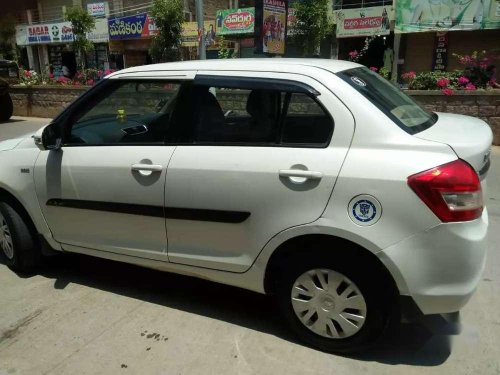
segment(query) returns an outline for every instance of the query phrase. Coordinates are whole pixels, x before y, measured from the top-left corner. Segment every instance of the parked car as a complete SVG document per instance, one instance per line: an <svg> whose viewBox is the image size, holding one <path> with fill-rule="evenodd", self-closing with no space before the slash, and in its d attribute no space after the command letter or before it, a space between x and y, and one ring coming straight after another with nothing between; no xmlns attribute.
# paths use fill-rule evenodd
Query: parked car
<svg viewBox="0 0 500 375"><path fill-rule="evenodd" d="M0 142L0 243L7 266L18 272L32 271L45 253L75 252L198 277L275 296L285 322L305 343L330 353L361 350L381 335L396 310L427 315L457 312L468 302L480 279L485 262L488 219L481 186L488 172L492 133L486 122L466 116L428 112L379 75L353 62L310 59L246 60L200 61L141 66L115 72L80 97L47 126L32 137Z"/></svg>
<svg viewBox="0 0 500 375"><path fill-rule="evenodd" d="M16 62L15 61L0 59L0 79L4 79L5 80L9 83L11 84L15 84L19 82L19 68Z"/></svg>
<svg viewBox="0 0 500 375"><path fill-rule="evenodd" d="M13 113L13 103L9 93L9 87L8 82L0 78L0 121L5 121L9 120Z"/></svg>

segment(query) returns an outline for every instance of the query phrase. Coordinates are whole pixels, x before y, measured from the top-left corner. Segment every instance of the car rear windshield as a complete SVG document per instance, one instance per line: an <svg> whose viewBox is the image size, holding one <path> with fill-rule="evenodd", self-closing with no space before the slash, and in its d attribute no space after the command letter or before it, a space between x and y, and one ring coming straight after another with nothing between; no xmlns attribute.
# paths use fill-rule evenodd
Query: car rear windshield
<svg viewBox="0 0 500 375"><path fill-rule="evenodd" d="M431 127L437 120L437 115L426 110L419 105L412 99L380 75L364 67L360 67L336 73L339 77L349 84L370 101L390 118L400 127L410 134L415 134Z"/></svg>

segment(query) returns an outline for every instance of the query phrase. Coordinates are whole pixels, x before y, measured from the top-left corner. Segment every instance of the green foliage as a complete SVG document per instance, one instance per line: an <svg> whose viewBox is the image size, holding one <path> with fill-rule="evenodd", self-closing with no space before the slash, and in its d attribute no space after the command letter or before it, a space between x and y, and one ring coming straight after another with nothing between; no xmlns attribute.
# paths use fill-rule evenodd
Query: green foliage
<svg viewBox="0 0 500 375"><path fill-rule="evenodd" d="M220 48L218 52L218 58L221 59L230 59L235 57L234 54L234 49L229 49L229 44L222 35L219 39Z"/></svg>
<svg viewBox="0 0 500 375"><path fill-rule="evenodd" d="M66 19L71 23L73 32L75 39L72 43L73 49L79 53L80 60L83 69L85 65L85 53L93 49L93 44L87 39L86 34L94 29L95 25L95 19L84 9L80 7L74 7L67 9L65 15Z"/></svg>
<svg viewBox="0 0 500 375"><path fill-rule="evenodd" d="M150 54L155 62L176 61L180 59L180 53L182 26L184 19L183 8L184 10L183 0L154 0L151 12L151 14L155 20L156 25L158 29L158 34L153 38L150 49Z"/></svg>
<svg viewBox="0 0 500 375"><path fill-rule="evenodd" d="M390 73L388 69L384 67L382 67L378 72L382 77L388 80L390 79Z"/></svg>
<svg viewBox="0 0 500 375"><path fill-rule="evenodd" d="M13 39L15 35L15 25L16 21L14 17L10 15L5 16L0 18L0 54L4 55L4 58L12 60L15 60L17 56L15 48L14 49Z"/></svg>
<svg viewBox="0 0 500 375"><path fill-rule="evenodd" d="M294 28L295 34L293 38L303 56L307 57L311 57L317 54L321 41L334 32L333 25L330 21L328 15L328 10L329 0L304 0L293 3L293 7L295 8L297 21Z"/></svg>

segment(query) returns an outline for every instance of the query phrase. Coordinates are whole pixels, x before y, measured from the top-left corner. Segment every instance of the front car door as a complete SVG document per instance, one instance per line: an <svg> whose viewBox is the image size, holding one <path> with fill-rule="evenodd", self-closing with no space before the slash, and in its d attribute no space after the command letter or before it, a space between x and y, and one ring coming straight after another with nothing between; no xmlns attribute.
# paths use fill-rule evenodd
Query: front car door
<svg viewBox="0 0 500 375"><path fill-rule="evenodd" d="M64 249L76 251L80 247L167 261L164 210L164 194L166 169L176 146L165 145L165 135L174 120L178 95L191 83L189 77L176 72L176 77L153 78L109 79L77 102L57 121L63 130L63 144L61 150L42 151L35 165L35 183L40 206L55 239L61 243Z"/></svg>
<svg viewBox="0 0 500 375"><path fill-rule="evenodd" d="M249 268L265 245L273 236L288 228L316 221L325 209L346 154L354 131L354 120L347 108L324 86L311 78L289 74L238 72L198 72L192 95L196 106L192 128L192 139L178 146L169 164L166 182L166 216L169 243L168 254L171 262L236 272L243 272Z"/></svg>

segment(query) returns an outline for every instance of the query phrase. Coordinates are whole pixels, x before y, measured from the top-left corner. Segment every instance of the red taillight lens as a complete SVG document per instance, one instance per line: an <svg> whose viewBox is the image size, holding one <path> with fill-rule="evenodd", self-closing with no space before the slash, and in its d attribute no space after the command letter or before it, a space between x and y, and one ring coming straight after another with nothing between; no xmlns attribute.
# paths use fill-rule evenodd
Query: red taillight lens
<svg viewBox="0 0 500 375"><path fill-rule="evenodd" d="M444 222L454 222L474 220L481 216L483 209L483 203L481 185L478 176L473 168L469 164L462 160L455 161L408 177L408 184L424 203Z"/></svg>

